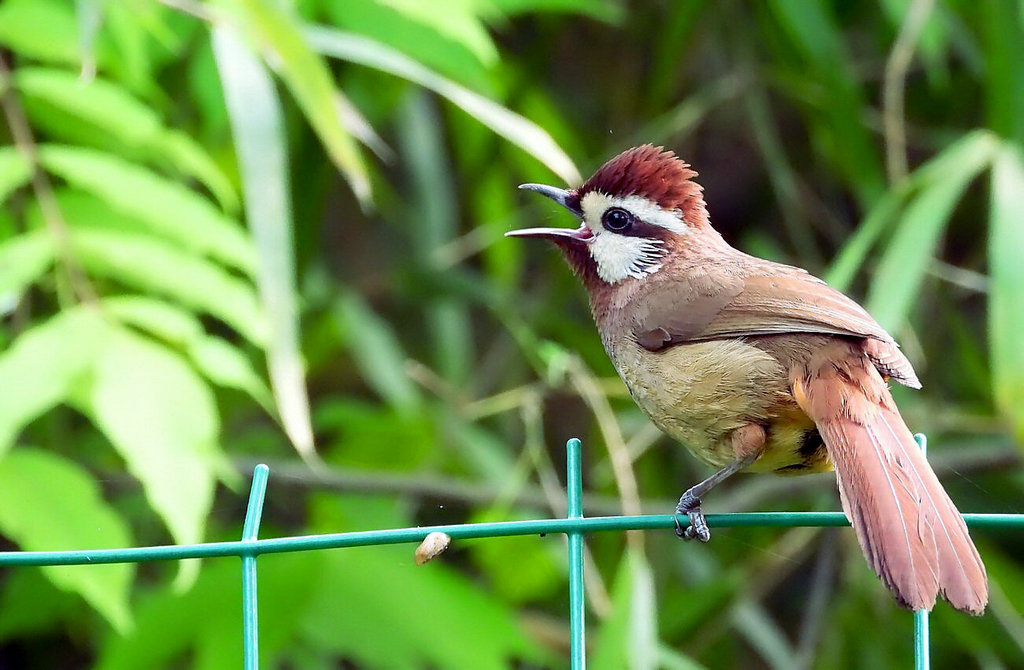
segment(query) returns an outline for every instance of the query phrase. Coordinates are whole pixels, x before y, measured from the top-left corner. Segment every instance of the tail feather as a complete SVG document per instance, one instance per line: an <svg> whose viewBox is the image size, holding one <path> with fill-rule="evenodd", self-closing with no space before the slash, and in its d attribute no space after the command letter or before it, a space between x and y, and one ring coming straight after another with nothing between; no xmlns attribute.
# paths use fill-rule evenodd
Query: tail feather
<svg viewBox="0 0 1024 670"><path fill-rule="evenodd" d="M986 571L962 518L937 479L895 407L884 381L866 358L829 358L820 365L811 365L793 380L794 393L801 408L817 425L835 467L842 506L856 532L861 547L870 565L903 606L913 609L932 609L939 592L956 609L976 614L982 613L989 598Z"/></svg>

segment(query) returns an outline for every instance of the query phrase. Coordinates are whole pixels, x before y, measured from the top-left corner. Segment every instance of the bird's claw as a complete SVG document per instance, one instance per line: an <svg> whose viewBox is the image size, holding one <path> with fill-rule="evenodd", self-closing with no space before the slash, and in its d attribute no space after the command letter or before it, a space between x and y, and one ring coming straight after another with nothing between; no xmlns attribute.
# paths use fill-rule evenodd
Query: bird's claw
<svg viewBox="0 0 1024 670"><path fill-rule="evenodd" d="M675 532L677 536L687 541L695 539L707 543L710 539L710 530L705 517L701 510L701 500L685 500L685 495L676 508ZM680 514L687 514L690 523L684 529L677 518Z"/></svg>

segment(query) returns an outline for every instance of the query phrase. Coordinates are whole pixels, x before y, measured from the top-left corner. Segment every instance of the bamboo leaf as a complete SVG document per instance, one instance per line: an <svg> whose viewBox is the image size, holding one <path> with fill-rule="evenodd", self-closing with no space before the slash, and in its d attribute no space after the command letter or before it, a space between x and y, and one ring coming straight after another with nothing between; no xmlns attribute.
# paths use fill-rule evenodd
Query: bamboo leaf
<svg viewBox="0 0 1024 670"><path fill-rule="evenodd" d="M989 331L993 392L997 405L1011 419L1017 440L1024 444L1024 349L1021 345L1024 322L1024 259L1024 156L1019 145L1007 144L997 156L993 165L989 242L989 259L991 278L989 314Z"/></svg>
<svg viewBox="0 0 1024 670"><path fill-rule="evenodd" d="M274 52L275 57L271 62L289 89L311 125L317 133L331 158L349 183L355 195L365 207L372 201L372 195L368 174L357 144L341 122L336 91L329 69L323 59L312 50L302 34L295 18L275 4L258 0L233 0L232 4L238 8L246 32L253 41Z"/></svg>
<svg viewBox="0 0 1024 670"><path fill-rule="evenodd" d="M255 266L255 254L251 242L238 224L217 210L209 201L183 186L165 179L142 167L107 153L85 148L55 145L40 146L40 159L46 169L58 175L75 187L93 194L120 212L130 216L147 229L193 252L209 256L251 274Z"/></svg>
<svg viewBox="0 0 1024 670"><path fill-rule="evenodd" d="M314 441L305 378L305 371L299 344L299 322L287 156L281 109L272 81L257 58L226 28L216 28L213 34L214 51L223 86L242 177L246 217L257 248L257 284L263 309L269 321L269 337L266 349L272 388L285 432L299 453L307 460L315 456Z"/></svg>
<svg viewBox="0 0 1024 670"><path fill-rule="evenodd" d="M46 230L37 230L22 234L0 243L0 298L6 295L20 293L33 283L50 268L54 260L55 251L52 237Z"/></svg>
<svg viewBox="0 0 1024 670"><path fill-rule="evenodd" d="M128 527L116 511L103 500L96 482L87 471L64 457L37 449L20 447L0 460L0 490L5 491L0 506L0 530L26 551L55 551L129 547L132 543ZM107 619L114 629L121 633L127 632L131 625L129 593L135 570L132 564L91 565L87 570L77 566L44 566L41 571L59 588L76 592Z"/></svg>
<svg viewBox="0 0 1024 670"><path fill-rule="evenodd" d="M567 183L578 184L582 179L574 163L545 130L505 107L439 75L394 49L368 38L322 26L306 26L305 33L314 49L329 56L357 63L395 75L434 91L462 109L495 132L537 159Z"/></svg>
<svg viewBox="0 0 1024 670"><path fill-rule="evenodd" d="M31 166L27 160L19 153L15 147L9 146L0 148L0 205L4 202L15 190L28 183L32 175Z"/></svg>
<svg viewBox="0 0 1024 670"><path fill-rule="evenodd" d="M916 169L908 178L886 193L869 212L853 236L846 244L824 277L829 284L843 291L852 283L854 277L873 247L898 215L904 202L914 193L965 171L979 171L991 157L998 146L998 141L989 131L977 130L966 134Z"/></svg>
<svg viewBox="0 0 1024 670"><path fill-rule="evenodd" d="M902 324L922 283L929 261L934 257L941 235L964 191L970 183L990 162L994 145L989 135L975 135L972 141L951 146L946 152L956 148L960 160L949 164L950 169L943 172L936 170L936 158L930 165L920 168L927 182L908 204L882 257L868 293L867 309L884 329L895 330Z"/></svg>
<svg viewBox="0 0 1024 670"><path fill-rule="evenodd" d="M152 237L117 231L80 229L72 232L70 239L73 252L84 268L93 274L112 278L134 288L171 297L189 307L206 312L220 319L258 346L264 346L267 339L267 324L252 287L206 260L190 255Z"/></svg>
<svg viewBox="0 0 1024 670"><path fill-rule="evenodd" d="M333 307L334 320L341 334L341 338L351 349L354 361L368 384L383 398L399 411L411 411L416 409L420 402L419 393L406 372L407 357L390 326L373 311L358 294L348 293L338 299Z"/></svg>

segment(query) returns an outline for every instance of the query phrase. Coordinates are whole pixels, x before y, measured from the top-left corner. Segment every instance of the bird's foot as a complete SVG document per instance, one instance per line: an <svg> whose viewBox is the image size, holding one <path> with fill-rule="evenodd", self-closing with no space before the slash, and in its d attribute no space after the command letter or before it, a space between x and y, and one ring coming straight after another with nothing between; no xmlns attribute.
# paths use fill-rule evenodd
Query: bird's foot
<svg viewBox="0 0 1024 670"><path fill-rule="evenodd" d="M710 539L710 530L701 508L701 500L687 492L680 498L675 510L676 518L675 534L686 541L696 539L707 543ZM683 514L687 514L690 523L687 527L683 528L677 517Z"/></svg>

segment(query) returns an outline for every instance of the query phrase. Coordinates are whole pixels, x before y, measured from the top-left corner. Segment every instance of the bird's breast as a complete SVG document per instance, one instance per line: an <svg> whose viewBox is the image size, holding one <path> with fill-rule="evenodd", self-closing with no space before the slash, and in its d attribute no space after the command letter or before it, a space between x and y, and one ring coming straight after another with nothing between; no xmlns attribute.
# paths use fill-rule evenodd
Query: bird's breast
<svg viewBox="0 0 1024 670"><path fill-rule="evenodd" d="M763 455L748 469L753 471L808 472L830 469L812 423L796 405L789 390L787 371L774 356L742 339L726 339L676 345L656 352L648 351L629 338L604 341L609 356L638 406L661 430L684 445L696 456L712 466L721 467L736 460L730 440L731 431L749 423L757 423L766 427L768 439Z"/></svg>

